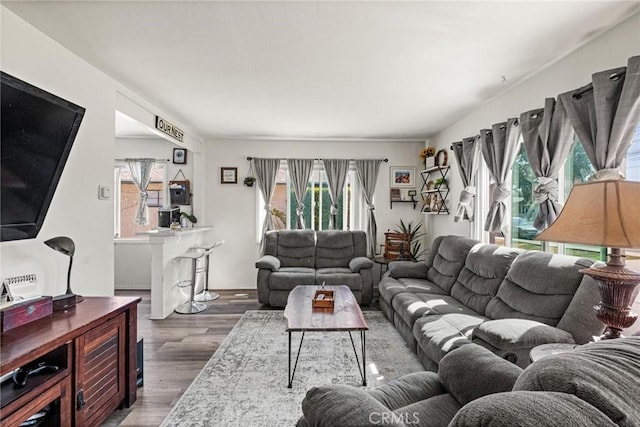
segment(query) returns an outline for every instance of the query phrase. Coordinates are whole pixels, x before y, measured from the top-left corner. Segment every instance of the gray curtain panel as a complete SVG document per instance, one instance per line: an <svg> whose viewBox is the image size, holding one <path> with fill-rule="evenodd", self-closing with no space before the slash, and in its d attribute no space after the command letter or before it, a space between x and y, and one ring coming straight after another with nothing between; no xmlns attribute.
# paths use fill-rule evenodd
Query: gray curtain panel
<svg viewBox="0 0 640 427"><path fill-rule="evenodd" d="M479 134L473 137L465 138L461 141L453 143L452 146L462 180L464 188L461 193L454 217L455 222L462 220L474 221L474 200L476 192L476 177L479 161L479 156L481 143Z"/></svg>
<svg viewBox="0 0 640 427"><path fill-rule="evenodd" d="M374 211L375 207L373 203L373 199L380 167L381 160L355 160L356 171L360 185L361 185L364 198L368 209L366 230L367 238L367 257L374 258L377 244L377 228Z"/></svg>
<svg viewBox="0 0 640 427"><path fill-rule="evenodd" d="M135 218L134 223L138 225L149 225L147 201L148 197L147 189L151 179L151 175L155 164L155 160L148 158L133 159L129 158L124 160L131 173L134 184L139 191L138 205Z"/></svg>
<svg viewBox="0 0 640 427"><path fill-rule="evenodd" d="M496 185L493 191L493 198L484 227L485 231L506 233L508 226L506 215L507 209L506 202L511 195L511 191L509 187L509 181L512 166L518 151L518 144L521 133L517 118L511 118L506 122L494 124L491 130L485 129L481 131L482 154Z"/></svg>
<svg viewBox="0 0 640 427"><path fill-rule="evenodd" d="M327 176L329 194L331 201L329 230L336 230L338 209L337 205L337 201L343 190L346 180L350 161L345 159L328 159L323 161L324 168Z"/></svg>
<svg viewBox="0 0 640 427"><path fill-rule="evenodd" d="M308 182L313 171L314 163L314 159L288 159L287 161L289 173L297 204L296 210L297 220L297 229L305 229L304 218L304 206L303 202L308 186Z"/></svg>
<svg viewBox="0 0 640 427"><path fill-rule="evenodd" d="M273 225L271 215L271 202L275 187L278 172L280 164L280 159L275 159L255 158L252 160L256 176L256 181L264 199L265 203L264 207L265 213L265 219L263 226L261 241L261 253L263 253L264 247L264 234L269 230L273 229Z"/></svg>
<svg viewBox="0 0 640 427"><path fill-rule="evenodd" d="M565 110L561 102L557 102L552 98L547 98L543 109L532 110L522 113L520 117L520 124L525 147L530 165L537 178L537 183L534 188L534 201L540 206L533 225L539 230L543 230L554 222L563 207L558 202L558 176L559 170L571 151L574 133Z"/></svg>
<svg viewBox="0 0 640 427"><path fill-rule="evenodd" d="M597 171L590 180L618 179L623 177L620 167L633 140L633 134L640 120L640 55L629 58L627 66L596 73L592 75L592 83L579 89L560 94L559 98L566 110L571 123L591 162Z"/></svg>

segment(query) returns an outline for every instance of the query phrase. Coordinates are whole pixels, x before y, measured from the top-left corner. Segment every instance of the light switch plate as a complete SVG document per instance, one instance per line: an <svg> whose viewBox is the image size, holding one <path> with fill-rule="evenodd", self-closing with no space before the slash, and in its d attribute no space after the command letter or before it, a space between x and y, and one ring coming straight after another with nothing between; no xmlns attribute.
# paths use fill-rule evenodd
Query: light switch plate
<svg viewBox="0 0 640 427"><path fill-rule="evenodd" d="M100 200L107 200L111 198L111 187L107 185L99 185L99 192L98 196Z"/></svg>

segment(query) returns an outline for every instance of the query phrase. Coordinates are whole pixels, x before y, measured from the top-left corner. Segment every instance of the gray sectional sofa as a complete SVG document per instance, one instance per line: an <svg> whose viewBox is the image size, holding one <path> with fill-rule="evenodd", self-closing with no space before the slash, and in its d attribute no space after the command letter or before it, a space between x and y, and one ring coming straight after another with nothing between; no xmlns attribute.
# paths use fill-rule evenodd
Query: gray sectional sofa
<svg viewBox="0 0 640 427"><path fill-rule="evenodd" d="M362 231L329 231L299 230L280 230L267 232L265 236L265 253L255 264L258 269L257 276L258 301L262 304L284 308L290 291L297 285L348 285L359 303L366 305L371 304L373 287L372 272L373 262L366 257L366 234Z"/></svg>
<svg viewBox="0 0 640 427"><path fill-rule="evenodd" d="M510 248L480 243L474 240L457 236L441 236L436 238L424 262L392 262L379 285L380 305L384 313L418 356L426 370L437 371L441 359L451 350L473 342L522 367L529 365L529 352L535 346L546 343L586 343L603 331L603 325L596 317L592 308L599 300L597 283L578 271L591 265L593 261L583 258Z"/></svg>
<svg viewBox="0 0 640 427"><path fill-rule="evenodd" d="M302 403L303 416L298 423L299 427L365 426L369 425L435 427L543 427L574 426L587 427L640 426L640 338L626 338L586 344L569 352L546 357L530 365L524 370L475 344L465 345L450 352L442 358L439 372L419 372L405 375L374 390L337 384L311 388Z"/></svg>

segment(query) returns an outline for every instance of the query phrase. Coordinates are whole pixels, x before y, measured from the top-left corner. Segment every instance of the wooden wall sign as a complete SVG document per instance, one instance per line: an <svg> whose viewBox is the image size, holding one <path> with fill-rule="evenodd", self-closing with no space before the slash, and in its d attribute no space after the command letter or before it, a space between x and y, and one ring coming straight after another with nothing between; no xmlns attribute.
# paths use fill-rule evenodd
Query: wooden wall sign
<svg viewBox="0 0 640 427"><path fill-rule="evenodd" d="M159 116L156 116L156 129L157 129L175 139L183 143L184 136L184 132L180 129L171 123L164 119Z"/></svg>

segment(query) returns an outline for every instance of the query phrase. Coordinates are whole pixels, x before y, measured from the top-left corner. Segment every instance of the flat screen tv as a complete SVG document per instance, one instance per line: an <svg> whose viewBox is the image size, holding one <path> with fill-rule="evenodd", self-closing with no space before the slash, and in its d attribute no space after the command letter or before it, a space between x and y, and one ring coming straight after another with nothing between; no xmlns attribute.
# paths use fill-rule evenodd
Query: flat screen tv
<svg viewBox="0 0 640 427"><path fill-rule="evenodd" d="M1 130L0 151L0 241L6 241L35 238L41 228L84 115L85 109L1 71L0 104Z"/></svg>

